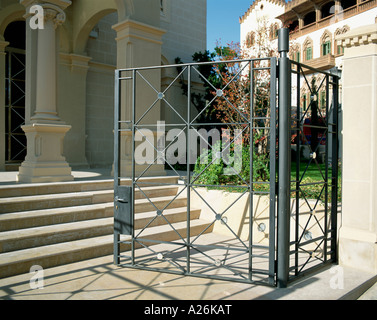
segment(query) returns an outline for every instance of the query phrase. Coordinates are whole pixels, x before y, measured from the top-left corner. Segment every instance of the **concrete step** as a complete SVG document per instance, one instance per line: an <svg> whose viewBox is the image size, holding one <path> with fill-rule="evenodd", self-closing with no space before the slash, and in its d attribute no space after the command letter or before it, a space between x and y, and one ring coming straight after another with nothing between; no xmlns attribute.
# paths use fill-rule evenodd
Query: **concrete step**
<svg viewBox="0 0 377 320"><path fill-rule="evenodd" d="M104 203L67 207L36 210L16 212L0 214L0 232L10 231L42 226L96 219L112 217L114 213L113 210L114 206L112 201ZM145 199L147 198L135 200L135 213L147 212L156 210L155 205L158 209L162 209L170 203L167 209L177 208L186 206L187 202L186 198L177 197L171 204L170 202L175 198L172 196Z"/></svg>
<svg viewBox="0 0 377 320"><path fill-rule="evenodd" d="M0 214L33 210L39 210L53 208L57 208L73 206L79 206L109 202L114 201L114 194L113 190L97 190L99 191L78 192L72 193L50 194L46 194L31 196L26 196L6 198L0 198ZM139 189L135 189L135 199L140 199L145 198L145 195L150 198L176 195L178 188L177 186L158 186L156 187L143 187L141 192Z"/></svg>
<svg viewBox="0 0 377 320"><path fill-rule="evenodd" d="M59 243L112 234L113 232L113 217L98 219L52 225L48 225L40 227L9 231L0 233L0 253L8 252L54 244ZM141 229L147 226L153 227L169 223L181 222L187 220L187 209L184 207L164 211L164 216L167 220L160 216L156 217L156 212L146 212L135 215L135 229ZM192 210L190 214L190 219L198 219L200 214L200 210Z"/></svg>
<svg viewBox="0 0 377 320"><path fill-rule="evenodd" d="M49 225L61 224L82 221L96 219L113 217L114 213L113 201L109 203L103 203L99 204L68 207L48 209L16 212L0 215L0 232L25 229Z"/></svg>
<svg viewBox="0 0 377 320"><path fill-rule="evenodd" d="M0 198L4 198L39 195L48 194L70 193L113 189L114 185L114 180L95 180L93 181L79 181L60 183L62 182L54 183L28 184L8 185L0 186ZM172 176L168 176L166 177L156 177L142 178L138 181L140 185L145 184L145 186L149 186L167 184L178 184L178 177ZM130 180L122 179L121 181L121 185L130 185Z"/></svg>
<svg viewBox="0 0 377 320"><path fill-rule="evenodd" d="M102 236L79 240L61 243L34 248L21 250L0 254L0 278L10 277L15 275L29 272L31 267L36 265L40 266L44 269L56 266L112 254L113 252L113 235ZM171 226L166 225L151 227L143 231L142 238L166 241L172 241L180 239L179 233L183 238L186 237L187 225L186 221L182 222L174 223L175 231ZM191 221L190 236L198 234L204 230L209 222L198 220ZM125 251L130 250L130 244L122 244L121 251ZM206 233L212 232L211 228L207 228ZM125 236L123 240L129 239Z"/></svg>

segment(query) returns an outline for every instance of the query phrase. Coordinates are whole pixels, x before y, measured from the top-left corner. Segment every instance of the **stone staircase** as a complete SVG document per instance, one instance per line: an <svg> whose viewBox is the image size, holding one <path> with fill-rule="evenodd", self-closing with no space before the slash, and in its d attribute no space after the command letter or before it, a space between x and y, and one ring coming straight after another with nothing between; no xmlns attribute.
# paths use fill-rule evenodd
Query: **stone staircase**
<svg viewBox="0 0 377 320"><path fill-rule="evenodd" d="M24 185L0 186L0 278L6 277L29 272L32 266L39 265L45 269L56 266L107 255L111 255L113 251L113 201L114 197L112 180ZM164 212L165 219L159 217L142 232L150 239L158 239L166 241L178 240L179 236L166 222L167 219L184 238L186 234L187 220L187 199L181 194L169 206ZM155 209L138 189L135 193L135 227L136 231L145 227L156 215ZM177 195L178 189L177 185L143 187L143 191L159 209L164 207ZM190 213L191 221L190 234L194 236L206 228L208 222L200 220L200 209L192 209ZM177 177L164 177L162 178L145 178L143 182L161 182L165 184L177 184ZM130 248L122 247L122 252ZM212 232L210 228L205 232Z"/></svg>

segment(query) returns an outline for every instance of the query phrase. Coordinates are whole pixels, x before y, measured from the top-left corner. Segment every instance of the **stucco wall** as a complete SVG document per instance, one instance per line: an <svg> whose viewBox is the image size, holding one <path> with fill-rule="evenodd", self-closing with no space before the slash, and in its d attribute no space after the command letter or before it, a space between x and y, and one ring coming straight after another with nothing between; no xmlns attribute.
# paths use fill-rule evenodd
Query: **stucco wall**
<svg viewBox="0 0 377 320"><path fill-rule="evenodd" d="M117 55L116 32L112 29L112 25L116 24L118 19L116 12L103 18L93 30L98 36L97 38L91 37L88 42L87 53L92 59L90 63L87 78L87 95L86 118L86 154L88 162L92 167L105 166L110 166L113 162L113 135L114 85L114 72L116 65Z"/></svg>

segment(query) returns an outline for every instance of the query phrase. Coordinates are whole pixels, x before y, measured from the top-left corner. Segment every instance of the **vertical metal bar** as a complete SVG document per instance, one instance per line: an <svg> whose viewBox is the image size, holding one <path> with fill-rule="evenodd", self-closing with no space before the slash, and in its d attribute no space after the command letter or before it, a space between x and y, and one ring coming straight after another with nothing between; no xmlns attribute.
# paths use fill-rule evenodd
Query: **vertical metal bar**
<svg viewBox="0 0 377 320"><path fill-rule="evenodd" d="M275 240L275 222L276 200L276 110L276 90L277 62L276 58L271 58L270 63L270 132L270 199L269 222L269 283L273 286L275 283Z"/></svg>
<svg viewBox="0 0 377 320"><path fill-rule="evenodd" d="M12 105L12 57L13 53L9 51L8 56L9 57L8 64L8 77L9 75L8 82L8 100L9 98L8 105L8 133L8 161L12 161L12 128L11 124L12 124L11 118L13 106Z"/></svg>
<svg viewBox="0 0 377 320"><path fill-rule="evenodd" d="M190 228L191 223L190 215L191 207L190 203L191 187L190 175L191 155L190 151L191 141L190 133L191 111L191 66L188 66L188 86L187 117L187 144L186 148L187 156L186 155L187 163L186 181L187 193L187 253L186 251L187 257L187 272L189 275L191 271L190 264L191 261L190 256L191 248L190 233L191 235Z"/></svg>
<svg viewBox="0 0 377 320"><path fill-rule="evenodd" d="M115 81L114 110L114 195L116 195L118 190L119 182L119 129L120 107L119 108L120 101L120 85L119 74L120 74L119 70L115 70ZM119 265L120 263L120 235L114 228L114 264ZM117 210L116 206L114 206L114 210Z"/></svg>
<svg viewBox="0 0 377 320"><path fill-rule="evenodd" d="M332 122L332 184L331 193L332 191L331 200L331 260L334 262L336 262L338 258L337 251L337 220L338 202L337 198L338 194L338 160L339 156L338 152L339 148L339 136L338 138L339 130L338 120L339 97L339 75L333 77L333 99L332 103L333 107L331 124Z"/></svg>
<svg viewBox="0 0 377 320"><path fill-rule="evenodd" d="M279 29L278 50L280 54L279 63L279 168L278 195L279 199L278 206L278 226L277 235L278 239L277 250L277 284L279 288L283 288L287 287L289 276L289 251L290 229L290 165L291 159L290 155L291 115L291 63L288 57L289 47L289 28Z"/></svg>
<svg viewBox="0 0 377 320"><path fill-rule="evenodd" d="M254 116L253 118L254 110L254 61L250 61L250 115L249 119L250 135L250 151L249 149L250 154L249 179L250 183L249 200L249 280L252 281L253 277L253 266L252 268L253 259L252 254L253 256L253 193L253 164L254 160L253 156L254 146L254 137L253 130Z"/></svg>
<svg viewBox="0 0 377 320"><path fill-rule="evenodd" d="M296 220L295 227L295 275L298 276L298 268L299 236L299 212L300 204L299 206L300 198L300 191L299 193L300 185L300 176L301 154L300 150L301 146L300 144L301 132L301 124L300 122L301 118L300 109L300 105L301 75L300 71L301 69L300 65L297 65L297 90L296 94L297 104L297 133L296 156L296 194L295 222Z"/></svg>
<svg viewBox="0 0 377 320"><path fill-rule="evenodd" d="M326 137L325 160L325 210L324 229L325 233L324 248L324 262L327 262L327 253L328 247L327 243L328 233L328 186L329 178L328 180L329 154L329 146L330 142L329 135L329 77L330 76L326 75L326 94L325 92L326 100L326 123L325 125L327 129ZM319 150L318 148L318 152L319 154Z"/></svg>
<svg viewBox="0 0 377 320"><path fill-rule="evenodd" d="M131 152L132 162L132 174L131 172L132 178L131 185L132 189L131 194L131 207L132 225L135 226L134 219L135 209L134 211L135 202L134 204L135 196L135 133L136 129L135 125L136 121L136 72L135 68L132 72L132 112L131 110L132 116L132 148ZM132 265L136 264L135 263L135 231L133 227L132 233L131 250L131 255Z"/></svg>

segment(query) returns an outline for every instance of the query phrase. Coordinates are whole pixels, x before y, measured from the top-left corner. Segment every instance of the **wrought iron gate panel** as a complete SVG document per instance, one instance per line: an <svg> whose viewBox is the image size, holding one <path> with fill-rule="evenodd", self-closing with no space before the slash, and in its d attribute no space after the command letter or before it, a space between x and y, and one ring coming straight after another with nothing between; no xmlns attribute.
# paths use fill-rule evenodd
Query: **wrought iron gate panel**
<svg viewBox="0 0 377 320"><path fill-rule="evenodd" d="M114 263L127 267L243 282L258 282L275 285L276 152L276 68L277 58L267 58L165 66L117 70L115 82L115 160L114 165L115 187ZM200 81L206 85L212 98L206 101L201 110L194 110L194 88ZM216 208L216 201L211 201L202 193L205 188L229 192L231 200L222 208ZM180 139L185 142L184 171L178 170L171 149ZM223 181L215 183L206 182L202 177L215 168L220 161L227 171ZM201 116L214 109L214 104L223 108L222 116L232 114L233 120L215 119L203 123ZM177 177L178 181L148 178L161 163ZM217 88L203 73L205 67L211 67L218 78L227 79ZM266 166L269 175L263 182L256 178L254 163L258 160L261 166ZM148 163L140 165L141 154L139 141L153 151ZM176 189L168 199L154 198L153 188ZM170 91L181 90L180 85L185 91L185 100L172 101ZM242 218L242 226L235 227L232 223L236 214ZM186 213L180 212L180 219L173 215L183 202ZM231 94L235 90L242 90L242 95L236 102ZM266 156L264 160L259 159L257 148L264 148ZM201 219L207 220L205 224L198 224L199 212L201 208ZM159 80L170 76L170 81L159 85ZM236 212L239 202L247 212ZM238 183L227 182L227 175L232 176ZM153 234L151 230L158 225L161 233ZM247 163L241 158L248 152L250 159ZM165 115L165 123L158 122L160 114ZM220 141L210 135L220 132ZM221 229L221 235L215 235L214 228ZM249 138L250 144L243 147L243 142ZM200 209L193 205L193 198L197 206L201 203ZM206 151L201 150L199 145L206 147ZM195 175L190 171L196 166ZM163 124L163 134L159 131ZM263 205L265 210L258 211Z"/></svg>
<svg viewBox="0 0 377 320"><path fill-rule="evenodd" d="M116 70L115 78L114 209L114 263L126 267L185 275L286 287L289 281L317 268L337 261L338 167L338 140L339 76L336 71L326 72L289 60L289 29L279 29L279 58L270 58L170 65ZM163 170L169 171L173 176L160 177ZM319 172L315 176L310 170Z"/></svg>
<svg viewBox="0 0 377 320"><path fill-rule="evenodd" d="M293 153L292 157L291 204L292 213L291 220L290 251L290 279L294 278L329 263L337 262L337 252L336 241L337 237L338 191L338 173L339 161L338 150L339 146L338 139L339 75L336 68L330 72L321 71L299 63L292 62L292 82L295 84L291 91L295 90L296 108L292 107L292 147Z"/></svg>

